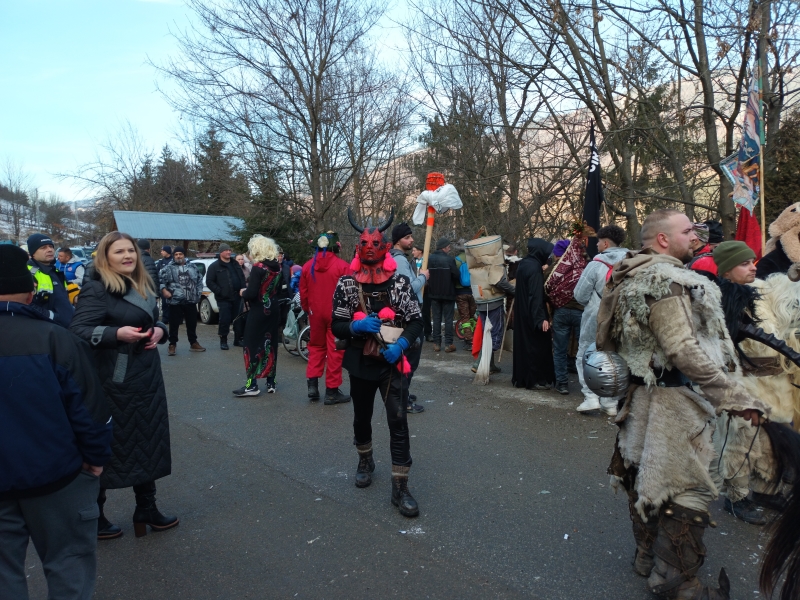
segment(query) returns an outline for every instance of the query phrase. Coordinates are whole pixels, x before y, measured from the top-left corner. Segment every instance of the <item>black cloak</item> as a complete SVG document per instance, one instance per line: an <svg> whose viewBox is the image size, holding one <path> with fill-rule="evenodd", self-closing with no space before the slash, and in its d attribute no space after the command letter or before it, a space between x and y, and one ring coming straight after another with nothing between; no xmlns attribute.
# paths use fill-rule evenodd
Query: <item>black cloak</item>
<svg viewBox="0 0 800 600"><path fill-rule="evenodd" d="M544 289L544 274L542 270L553 250L553 244L539 238L528 239L528 255L518 263L516 282L516 297L514 311L514 331L512 384L516 387L532 388L536 384L552 384L555 380L552 347L551 332L542 332L542 322L549 320Z"/></svg>

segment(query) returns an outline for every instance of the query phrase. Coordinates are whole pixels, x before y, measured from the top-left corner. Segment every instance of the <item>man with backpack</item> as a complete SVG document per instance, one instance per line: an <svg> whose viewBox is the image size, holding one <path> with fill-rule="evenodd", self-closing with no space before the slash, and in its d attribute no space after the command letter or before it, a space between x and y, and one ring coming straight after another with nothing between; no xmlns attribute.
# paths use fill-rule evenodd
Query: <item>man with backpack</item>
<svg viewBox="0 0 800 600"><path fill-rule="evenodd" d="M599 252L585 268L573 291L575 300L584 306L581 322L576 364L579 379L584 397L583 401L577 408L577 412L586 412L594 410L602 410L609 415L617 415L616 398L600 398L589 389L585 382L583 372L583 357L588 347L595 342L597 327L597 314L605 285L610 277L614 265L625 257L628 251L620 245L625 241L626 233L620 226L610 225L601 228L597 233Z"/></svg>
<svg viewBox="0 0 800 600"><path fill-rule="evenodd" d="M389 251L397 264L397 274L408 277L413 291L420 306L423 302L423 290L429 276L429 271L417 267L415 258L405 255L409 250L413 250L414 246L413 231L407 223L400 223L392 229L392 238L393 248ZM412 378L419 365L421 357L424 336L419 336L416 343L409 348L406 355L411 367L411 372L408 376L408 384L403 391L405 409L407 413L416 414L424 411L424 407L416 403L416 396L409 392Z"/></svg>

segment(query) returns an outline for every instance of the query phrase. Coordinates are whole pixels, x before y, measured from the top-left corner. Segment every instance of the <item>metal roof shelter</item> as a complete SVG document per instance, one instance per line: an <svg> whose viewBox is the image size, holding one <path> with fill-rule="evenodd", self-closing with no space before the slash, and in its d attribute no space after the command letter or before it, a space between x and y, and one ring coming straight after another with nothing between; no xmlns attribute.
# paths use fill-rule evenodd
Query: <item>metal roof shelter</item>
<svg viewBox="0 0 800 600"><path fill-rule="evenodd" d="M200 215L131 211L114 211L113 215L117 230L128 234L135 238L163 240L226 241L236 240L236 236L231 232L231 228L244 228L243 220L231 216Z"/></svg>

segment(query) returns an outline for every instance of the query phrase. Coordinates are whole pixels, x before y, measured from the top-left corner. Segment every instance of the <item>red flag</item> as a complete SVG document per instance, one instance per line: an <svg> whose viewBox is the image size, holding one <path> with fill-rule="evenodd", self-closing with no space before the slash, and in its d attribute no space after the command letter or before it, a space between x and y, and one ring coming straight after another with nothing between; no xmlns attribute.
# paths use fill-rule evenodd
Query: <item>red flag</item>
<svg viewBox="0 0 800 600"><path fill-rule="evenodd" d="M741 207L740 214L735 239L736 240L745 242L756 254L757 260L761 258L762 250L762 242L760 226L755 216L746 207Z"/></svg>

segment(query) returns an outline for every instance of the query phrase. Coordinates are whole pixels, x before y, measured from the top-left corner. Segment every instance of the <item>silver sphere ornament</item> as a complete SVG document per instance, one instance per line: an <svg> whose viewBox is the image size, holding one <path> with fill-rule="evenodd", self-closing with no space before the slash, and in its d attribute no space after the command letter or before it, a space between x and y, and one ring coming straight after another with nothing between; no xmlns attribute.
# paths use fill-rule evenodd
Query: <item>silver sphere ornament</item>
<svg viewBox="0 0 800 600"><path fill-rule="evenodd" d="M624 395L629 385L630 372L626 361L617 352L595 351L590 355L584 357L584 380L591 391L601 397L616 397Z"/></svg>

